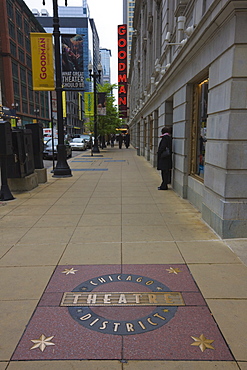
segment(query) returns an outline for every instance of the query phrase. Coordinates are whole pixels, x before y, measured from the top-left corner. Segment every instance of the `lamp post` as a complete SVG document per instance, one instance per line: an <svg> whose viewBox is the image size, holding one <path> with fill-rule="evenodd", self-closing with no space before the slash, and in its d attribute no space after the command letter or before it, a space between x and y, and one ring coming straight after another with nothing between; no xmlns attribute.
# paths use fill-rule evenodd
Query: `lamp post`
<svg viewBox="0 0 247 370"><path fill-rule="evenodd" d="M93 153L99 153L98 141L97 124L97 80L98 78L100 82L100 79L102 70L102 66L99 62L97 69L97 72L93 71L93 65L90 63L88 66L88 67L90 79L90 82L93 77L93 82L94 102L94 144L92 150Z"/></svg>
<svg viewBox="0 0 247 370"><path fill-rule="evenodd" d="M38 123L38 118L37 118L39 113L39 109L34 109L34 112L36 116L36 123Z"/></svg>
<svg viewBox="0 0 247 370"><path fill-rule="evenodd" d="M17 119L16 112L17 110L19 105L16 101L15 103L12 103L12 108L15 112L15 116L16 126L17 128L18 117Z"/></svg>
<svg viewBox="0 0 247 370"><path fill-rule="evenodd" d="M57 122L58 134L57 157L57 163L54 172L53 177L72 177L71 170L67 162L66 153L66 147L64 143L64 134L63 119L62 88L62 75L61 66L60 43L60 38L58 10L58 4L57 0L53 0L53 32L55 48L55 59L56 81L56 85L57 107ZM67 0L65 0L65 6L67 6ZM45 0L43 0L43 5L45 5Z"/></svg>

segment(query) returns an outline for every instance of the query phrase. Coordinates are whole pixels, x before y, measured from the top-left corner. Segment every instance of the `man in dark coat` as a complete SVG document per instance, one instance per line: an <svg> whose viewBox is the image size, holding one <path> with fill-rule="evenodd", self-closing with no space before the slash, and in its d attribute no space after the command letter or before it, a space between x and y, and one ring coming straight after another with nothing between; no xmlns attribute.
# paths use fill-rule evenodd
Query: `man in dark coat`
<svg viewBox="0 0 247 370"><path fill-rule="evenodd" d="M170 183L170 173L172 166L172 145L171 128L169 127L164 127L162 130L161 140L159 144L158 150L158 154L157 169L161 170L162 182L158 190L168 190L168 188L167 184ZM168 154L164 155L164 152L169 152Z"/></svg>
<svg viewBox="0 0 247 370"><path fill-rule="evenodd" d="M122 137L121 131L118 138L119 148L120 150L122 147L123 139L123 135Z"/></svg>
<svg viewBox="0 0 247 370"><path fill-rule="evenodd" d="M130 144L130 134L127 132L124 139L125 144L126 148L128 148Z"/></svg>

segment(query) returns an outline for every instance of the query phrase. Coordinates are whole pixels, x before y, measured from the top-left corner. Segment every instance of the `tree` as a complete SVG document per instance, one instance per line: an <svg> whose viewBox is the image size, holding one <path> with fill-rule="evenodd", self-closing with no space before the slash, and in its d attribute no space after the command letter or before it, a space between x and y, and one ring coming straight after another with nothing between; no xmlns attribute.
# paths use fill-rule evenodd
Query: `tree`
<svg viewBox="0 0 247 370"><path fill-rule="evenodd" d="M116 128L120 127L122 123L122 119L119 116L117 106L115 103L115 98L113 94L113 89L114 89L118 88L116 84L112 84L106 83L103 85L97 84L97 91L100 92L105 92L106 94L106 114L105 116L101 115L98 115L98 134L102 136L104 136L109 135L113 133L115 134L116 132ZM91 118L89 124L89 129L92 133L93 129L94 123L93 118Z"/></svg>

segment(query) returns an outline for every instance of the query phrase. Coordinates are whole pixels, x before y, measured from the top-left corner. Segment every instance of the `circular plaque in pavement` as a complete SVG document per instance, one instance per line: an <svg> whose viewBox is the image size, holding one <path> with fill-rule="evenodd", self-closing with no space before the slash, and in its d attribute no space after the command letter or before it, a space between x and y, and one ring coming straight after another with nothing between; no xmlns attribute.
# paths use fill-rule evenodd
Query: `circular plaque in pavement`
<svg viewBox="0 0 247 370"><path fill-rule="evenodd" d="M74 320L88 329L102 333L117 335L129 335L145 333L149 331L155 330L168 323L174 317L179 305L184 305L182 296L177 296L181 293L171 291L167 286L154 279L148 277L131 274L113 274L96 277L83 282L73 289L72 293L64 293L71 295L66 297L63 305L68 306L69 313ZM66 304L66 298L69 303Z"/></svg>

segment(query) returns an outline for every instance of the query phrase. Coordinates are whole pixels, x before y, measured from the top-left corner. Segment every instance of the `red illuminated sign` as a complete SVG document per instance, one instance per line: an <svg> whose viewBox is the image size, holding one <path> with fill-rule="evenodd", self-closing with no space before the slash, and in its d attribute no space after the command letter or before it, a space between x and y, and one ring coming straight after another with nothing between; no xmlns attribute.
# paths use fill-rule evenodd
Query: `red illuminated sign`
<svg viewBox="0 0 247 370"><path fill-rule="evenodd" d="M119 112L121 117L123 118L127 118L127 25L119 25L118 28L118 98Z"/></svg>

